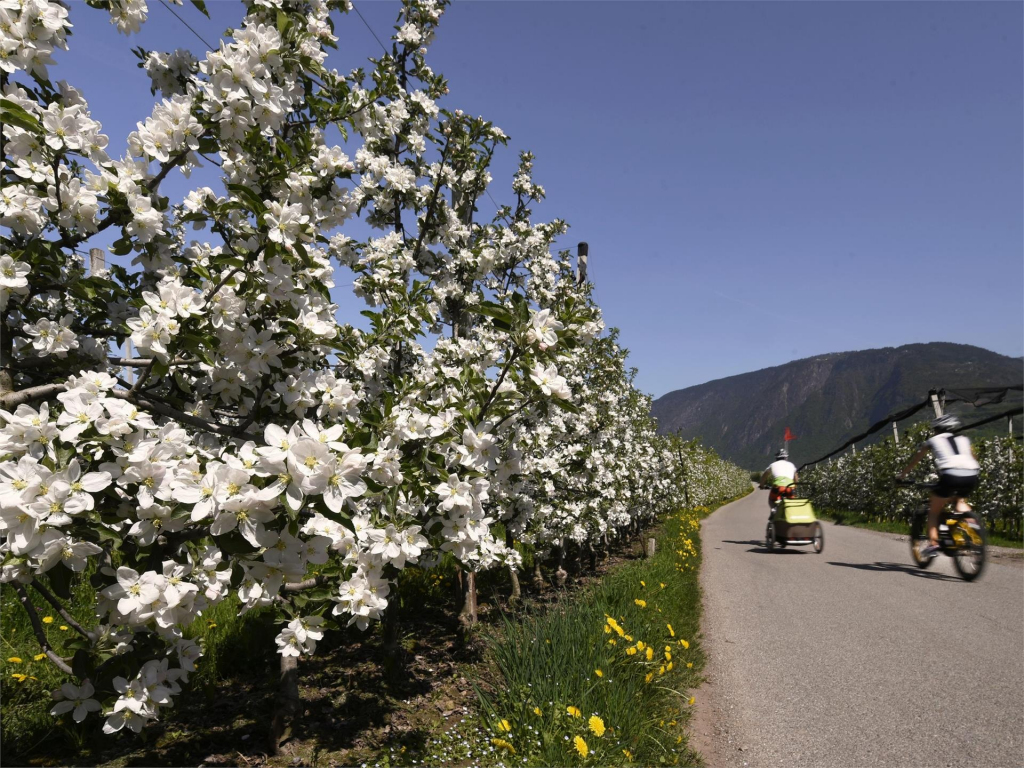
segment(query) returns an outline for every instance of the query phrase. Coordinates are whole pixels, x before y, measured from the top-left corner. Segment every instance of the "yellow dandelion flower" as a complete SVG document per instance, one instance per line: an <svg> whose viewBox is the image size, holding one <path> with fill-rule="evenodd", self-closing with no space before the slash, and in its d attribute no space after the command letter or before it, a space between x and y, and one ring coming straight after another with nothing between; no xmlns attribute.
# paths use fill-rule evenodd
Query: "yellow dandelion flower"
<svg viewBox="0 0 1024 768"><path fill-rule="evenodd" d="M612 629L608 624L604 624L604 632L607 634L611 634L612 630Z"/></svg>
<svg viewBox="0 0 1024 768"><path fill-rule="evenodd" d="M595 669L595 675L600 678L603 677L604 674L602 670L598 668L599 669Z"/></svg>
<svg viewBox="0 0 1024 768"><path fill-rule="evenodd" d="M52 616L44 616L42 620L44 624L49 624L53 623L54 620Z"/></svg>
<svg viewBox="0 0 1024 768"><path fill-rule="evenodd" d="M639 599L635 599L634 602L637 605L642 608L646 608L647 604L645 600Z"/></svg>
<svg viewBox="0 0 1024 768"><path fill-rule="evenodd" d="M23 683L28 677L27 675L19 673L15 673L11 675L15 679L20 683Z"/></svg>
<svg viewBox="0 0 1024 768"><path fill-rule="evenodd" d="M688 662L686 666L687 666L688 669L693 667L693 662Z"/></svg>
<svg viewBox="0 0 1024 768"><path fill-rule="evenodd" d="M688 649L689 647L689 642L684 639L680 639L680 643L684 649Z"/></svg>
<svg viewBox="0 0 1024 768"><path fill-rule="evenodd" d="M639 651L643 651L645 647L645 643L642 641L637 641L636 645L636 649Z"/></svg>
<svg viewBox="0 0 1024 768"><path fill-rule="evenodd" d="M603 719L595 715L589 718L588 725L592 733L599 738L604 736L606 729Z"/></svg>
<svg viewBox="0 0 1024 768"><path fill-rule="evenodd" d="M580 755L581 757L585 757L589 754L589 749L584 739L580 736L576 736L574 739L574 745L576 750Z"/></svg>
<svg viewBox="0 0 1024 768"><path fill-rule="evenodd" d="M636 647L631 646L626 649L626 651L627 655L631 656L636 655L637 651Z"/></svg>
<svg viewBox="0 0 1024 768"><path fill-rule="evenodd" d="M499 721L497 726L498 730L506 733L510 731L511 727L509 723L505 718Z"/></svg>
<svg viewBox="0 0 1024 768"><path fill-rule="evenodd" d="M646 649L646 657L648 661L652 661L653 659L653 648L649 646Z"/></svg>
<svg viewBox="0 0 1024 768"><path fill-rule="evenodd" d="M38 653L40 654L36 654L33 658L34 661L39 661L47 657L45 653Z"/></svg>
<svg viewBox="0 0 1024 768"><path fill-rule="evenodd" d="M645 681L646 683L650 683L654 676L653 672L646 674Z"/></svg>
<svg viewBox="0 0 1024 768"><path fill-rule="evenodd" d="M667 624L667 628L669 632L671 637L675 637L675 633L671 625L672 624Z"/></svg>
<svg viewBox="0 0 1024 768"><path fill-rule="evenodd" d="M613 645L617 645L617 643L616 639L613 638L608 640L608 644Z"/></svg>
<svg viewBox="0 0 1024 768"><path fill-rule="evenodd" d="M60 625L59 628L60 631L68 631L69 627L66 625Z"/></svg>
<svg viewBox="0 0 1024 768"><path fill-rule="evenodd" d="M659 673L657 674L661 675L665 674L667 668L663 665L661 665L659 669Z"/></svg>
<svg viewBox="0 0 1024 768"><path fill-rule="evenodd" d="M622 751L623 753L626 757L629 762L632 762L633 758L633 754L629 750L624 748Z"/></svg>
<svg viewBox="0 0 1024 768"><path fill-rule="evenodd" d="M575 718L581 717L581 711L579 708L569 705L566 710L569 715Z"/></svg>
<svg viewBox="0 0 1024 768"><path fill-rule="evenodd" d="M12 656L7 659L8 663L18 664L22 663L22 659L21 658L16 656Z"/></svg>
<svg viewBox="0 0 1024 768"><path fill-rule="evenodd" d="M664 583L660 583L661 590L666 588L666 584Z"/></svg>
<svg viewBox="0 0 1024 768"><path fill-rule="evenodd" d="M641 580L640 583L644 588L646 588L646 584L645 581Z"/></svg>
<svg viewBox="0 0 1024 768"><path fill-rule="evenodd" d="M516 751L513 745L509 742L504 739L500 738L493 738L490 743L495 746L505 750L514 755Z"/></svg>
<svg viewBox="0 0 1024 768"><path fill-rule="evenodd" d="M539 707L535 707L533 711L535 715L540 716L542 716L542 711Z"/></svg>
<svg viewBox="0 0 1024 768"><path fill-rule="evenodd" d="M631 642L633 641L633 637L630 635L627 634L623 636L624 638L627 642Z"/></svg>
<svg viewBox="0 0 1024 768"><path fill-rule="evenodd" d="M688 705L692 706L695 702L695 697L693 696L691 696L688 701Z"/></svg>
<svg viewBox="0 0 1024 768"><path fill-rule="evenodd" d="M674 662L669 661L665 668L670 672L673 668Z"/></svg>

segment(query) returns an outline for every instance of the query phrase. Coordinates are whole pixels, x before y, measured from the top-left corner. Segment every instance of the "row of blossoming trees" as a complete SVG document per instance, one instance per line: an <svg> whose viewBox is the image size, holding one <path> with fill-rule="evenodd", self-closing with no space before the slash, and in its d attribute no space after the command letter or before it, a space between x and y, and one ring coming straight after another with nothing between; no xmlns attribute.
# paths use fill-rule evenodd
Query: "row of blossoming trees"
<svg viewBox="0 0 1024 768"><path fill-rule="evenodd" d="M54 713L101 711L106 732L140 728L171 704L203 652L182 630L208 607L235 594L243 611L271 606L283 625L277 640L286 675L332 625L367 627L384 616L403 568L431 568L448 552L465 574L464 624L475 622L474 574L502 565L513 578L522 561L515 541L554 551L605 542L689 498L694 504L740 492L747 483L740 471L701 449L656 436L647 398L639 394L586 283L576 279L566 254L551 251L565 224L533 222L532 208L544 195L525 153L512 183L513 203L480 222L476 204L490 185L489 162L507 137L488 121L438 106L448 87L423 58L444 7L440 2L406 1L390 51L365 72L339 73L324 64L336 40L331 12L349 10L337 0L247 1L240 25L200 61L186 51L138 53L161 99L129 137L126 154L115 157L80 91L48 79L53 54L72 37L67 5L46 0L0 3L3 134L0 281L0 520L2 575L26 608L45 652L69 677ZM48 647L34 606L45 601L82 635L73 659ZM96 587L96 623L82 626L67 608L72 580L84 578ZM96 0L123 32L135 31L146 18L145 0ZM338 323L339 273L367 308L367 331ZM167 175L194 171L222 178L174 202L160 192ZM89 275L82 258L92 239L109 230L118 264ZM116 352L129 337L137 353L125 359ZM366 238L351 237L357 219Z"/></svg>
<svg viewBox="0 0 1024 768"><path fill-rule="evenodd" d="M889 521L906 522L924 499L924 492L917 489L897 486L893 479L906 465L923 440L932 434L924 425L910 429L898 445L891 438L868 448L802 472L801 480L814 502L826 509L853 512ZM1014 538L1021 536L1021 516L1024 509L1024 449L1021 442L1010 437L993 437L975 441L973 446L981 467L979 486L969 499L972 506L983 515L987 526ZM915 474L923 480L935 469L929 458Z"/></svg>

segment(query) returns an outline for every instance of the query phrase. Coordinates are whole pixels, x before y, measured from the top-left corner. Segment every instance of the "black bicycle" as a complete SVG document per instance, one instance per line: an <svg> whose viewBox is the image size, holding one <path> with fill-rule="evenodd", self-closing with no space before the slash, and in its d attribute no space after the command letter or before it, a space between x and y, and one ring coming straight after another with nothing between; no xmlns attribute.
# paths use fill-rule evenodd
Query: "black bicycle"
<svg viewBox="0 0 1024 768"><path fill-rule="evenodd" d="M985 566L987 537L981 517L973 510L961 513L944 509L939 518L938 530L940 551L953 559L956 570L965 581L974 581L982 572ZM925 569L931 565L933 556L921 556L921 550L929 544L928 527L929 503L925 502L911 517L910 543L912 558L918 567ZM930 490L934 488L933 484L896 481L900 484Z"/></svg>

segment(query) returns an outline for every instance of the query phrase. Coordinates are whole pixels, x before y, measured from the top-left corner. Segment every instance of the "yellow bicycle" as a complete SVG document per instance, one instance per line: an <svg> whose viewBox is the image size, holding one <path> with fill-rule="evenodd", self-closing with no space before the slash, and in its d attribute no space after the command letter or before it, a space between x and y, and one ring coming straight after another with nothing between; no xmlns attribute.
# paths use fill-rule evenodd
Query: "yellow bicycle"
<svg viewBox="0 0 1024 768"><path fill-rule="evenodd" d="M939 543L941 552L952 558L957 572L966 581L973 581L982 573L986 560L986 549L987 537L981 517L973 510L968 512L944 511L939 520ZM913 514L911 521L910 544L912 557L917 566L923 569L930 567L933 557L921 557L921 551L929 542L928 531L928 504L926 503ZM917 487L930 490L934 485L918 483L907 483Z"/></svg>

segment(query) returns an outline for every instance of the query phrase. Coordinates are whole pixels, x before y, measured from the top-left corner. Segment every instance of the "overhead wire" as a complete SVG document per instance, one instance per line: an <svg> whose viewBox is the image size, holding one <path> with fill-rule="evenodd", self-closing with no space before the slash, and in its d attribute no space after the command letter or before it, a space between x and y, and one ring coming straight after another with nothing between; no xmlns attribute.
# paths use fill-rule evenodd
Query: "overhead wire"
<svg viewBox="0 0 1024 768"><path fill-rule="evenodd" d="M175 11L170 6L165 0L160 0L161 5L165 8L202 42L207 46L208 51L212 51L216 50L216 46L214 46L210 43L183 18Z"/></svg>
<svg viewBox="0 0 1024 768"><path fill-rule="evenodd" d="M375 32L363 16L354 2L351 3L353 9L374 38L378 43L385 54L389 53Z"/></svg>

